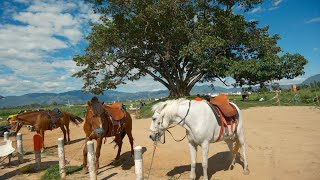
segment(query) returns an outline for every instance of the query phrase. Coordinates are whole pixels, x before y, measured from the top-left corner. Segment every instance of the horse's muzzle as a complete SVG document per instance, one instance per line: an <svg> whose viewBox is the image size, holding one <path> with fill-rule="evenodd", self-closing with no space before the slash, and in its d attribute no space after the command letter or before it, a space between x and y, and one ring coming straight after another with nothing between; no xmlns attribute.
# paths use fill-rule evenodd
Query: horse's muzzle
<svg viewBox="0 0 320 180"><path fill-rule="evenodd" d="M155 135L149 135L149 138L153 141L155 141L156 140Z"/></svg>
<svg viewBox="0 0 320 180"><path fill-rule="evenodd" d="M152 141L160 141L161 136L160 133L156 133L154 134L150 134L149 137Z"/></svg>
<svg viewBox="0 0 320 180"><path fill-rule="evenodd" d="M93 129L95 130L93 131L96 136L99 137L103 137L105 134L105 130L102 128L95 128L97 129Z"/></svg>

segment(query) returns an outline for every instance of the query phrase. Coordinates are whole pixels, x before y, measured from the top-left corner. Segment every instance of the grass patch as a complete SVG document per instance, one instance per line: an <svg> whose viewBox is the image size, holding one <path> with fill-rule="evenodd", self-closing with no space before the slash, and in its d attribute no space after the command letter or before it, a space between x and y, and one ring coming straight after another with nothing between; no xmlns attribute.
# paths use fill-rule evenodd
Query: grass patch
<svg viewBox="0 0 320 180"><path fill-rule="evenodd" d="M51 168L46 169L44 174L41 178L41 180L58 180L60 179L59 170L59 165L57 164L50 167ZM67 175L72 174L81 170L82 170L82 167L80 166L68 166L66 167Z"/></svg>
<svg viewBox="0 0 320 180"><path fill-rule="evenodd" d="M36 170L34 169L35 168L30 165L28 165L20 168L19 167L19 171L24 174L36 173Z"/></svg>

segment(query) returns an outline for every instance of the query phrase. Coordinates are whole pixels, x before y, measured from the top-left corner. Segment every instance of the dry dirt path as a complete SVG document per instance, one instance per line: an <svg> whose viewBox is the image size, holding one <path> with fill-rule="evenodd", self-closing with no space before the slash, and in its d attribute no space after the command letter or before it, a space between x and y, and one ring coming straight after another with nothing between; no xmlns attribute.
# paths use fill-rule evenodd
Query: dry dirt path
<svg viewBox="0 0 320 180"><path fill-rule="evenodd" d="M245 121L244 123L249 167L251 172L248 176L243 175L241 163L238 162L233 170L226 170L230 163L230 158L227 146L223 141L215 144L211 144L209 149L208 172L210 179L232 179L265 180L305 179L312 180L320 179L320 129L320 109L312 107L260 107L247 109L243 111ZM149 179L188 179L190 171L190 160L187 140L177 143L167 134L166 143L157 147L151 174ZM125 137L122 152L122 156L118 162L113 162L116 155L116 149L114 149L109 137L106 144L102 146L98 179L135 179L133 161L130 157L130 145L127 137ZM148 137L148 131L150 123L150 119L134 119L133 126L133 133L135 145L140 145L146 148L143 156L145 176L147 175L151 160L153 148L153 144ZM65 146L66 158L73 165L82 165L82 150L84 143L83 139L84 135L81 124L79 127L71 125L71 144ZM46 131L45 138L45 143L48 148L45 156L42 160L47 167L53 164L57 163L57 138L62 137L61 129L52 131ZM16 165L9 168L0 169L0 179L38 179L42 173L24 174L21 175L17 169L34 162L34 156L29 154L26 158L28 162L20 166ZM23 128L23 142L24 150L31 151L33 147L32 142L32 133ZM198 178L202 179L201 154L199 151L196 172ZM172 134L178 139L183 137L185 132L181 127L175 127ZM66 177L69 179L88 179L88 175L82 175L80 172ZM14 163L16 163L16 158L14 158Z"/></svg>

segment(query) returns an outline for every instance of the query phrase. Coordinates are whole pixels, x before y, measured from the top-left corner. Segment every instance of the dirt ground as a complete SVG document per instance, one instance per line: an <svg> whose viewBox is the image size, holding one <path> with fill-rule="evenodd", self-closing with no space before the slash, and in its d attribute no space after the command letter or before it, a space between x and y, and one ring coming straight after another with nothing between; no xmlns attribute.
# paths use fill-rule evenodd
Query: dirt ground
<svg viewBox="0 0 320 180"><path fill-rule="evenodd" d="M250 175L243 175L243 171L242 164L239 158L233 170L226 170L230 163L230 157L228 149L224 142L220 142L210 145L208 164L208 174L211 179L229 179L267 180L304 179L313 180L320 179L320 133L319 129L320 125L320 109L313 107L262 107L243 110L245 134ZM188 179L190 171L190 159L189 150L186 139L181 142L176 142L167 134L166 143L157 146L149 179ZM127 137L125 137L120 160L116 162L113 161L116 155L116 151L110 143L112 139L108 138L106 143L102 146L98 179L135 179L134 168L134 162L130 155L130 145ZM148 175L153 149L153 142L148 138L149 134L148 131L150 123L150 119L134 119L133 124L133 135L135 139L135 146L140 145L144 147L145 151L143 155L144 171L145 176ZM81 126L71 125L71 143L65 146L66 156L67 161L71 161L69 165L82 165L82 151L84 143L84 133ZM20 169L29 164L34 164L34 154L24 156L27 162L21 165L17 165L17 157L13 158L13 167L7 167L0 163L0 179L39 179L42 173L21 174ZM58 163L57 152L57 139L62 136L62 131L57 129L52 131L46 131L45 138L45 144L48 148L44 154L42 160L44 168ZM33 132L28 132L26 128L22 130L24 151L32 151L33 147L32 140ZM197 179L202 179L201 154L198 147ZM186 132L180 127L176 127L172 131L176 139L182 138ZM89 175L82 175L80 171L72 175L68 175L66 179L88 179ZM16 139L12 136L12 140Z"/></svg>

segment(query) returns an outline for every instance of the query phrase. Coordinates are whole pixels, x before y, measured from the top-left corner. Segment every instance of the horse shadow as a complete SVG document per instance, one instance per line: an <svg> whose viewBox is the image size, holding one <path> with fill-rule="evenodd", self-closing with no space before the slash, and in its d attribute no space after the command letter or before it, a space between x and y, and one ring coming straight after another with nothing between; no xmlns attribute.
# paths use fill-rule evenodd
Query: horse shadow
<svg viewBox="0 0 320 180"><path fill-rule="evenodd" d="M69 142L65 142L64 144L65 146L73 144L84 140L86 138L80 138L78 139L72 140ZM52 145L54 146L49 146L45 148L47 150L54 149L58 148L58 145Z"/></svg>
<svg viewBox="0 0 320 180"><path fill-rule="evenodd" d="M78 138L80 139L76 139L69 141L71 142L66 142L65 145L70 145L84 140L86 138Z"/></svg>
<svg viewBox="0 0 320 180"><path fill-rule="evenodd" d="M232 161L232 159L230 151L226 151L224 152L220 152L214 155L208 159L208 178L211 179L211 178L216 172L221 171L227 171ZM174 168L174 169L170 171L165 175L172 177L179 177L184 173L187 171L190 171L190 164L186 165L180 166ZM202 162L196 164L196 179L200 179L201 176L203 176ZM240 164L244 169L244 165L243 163L240 159L240 155L238 152L236 159L236 164Z"/></svg>
<svg viewBox="0 0 320 180"><path fill-rule="evenodd" d="M118 160L114 160L108 164L104 166L99 168L100 169L98 173L99 174L100 174L108 170L121 166L122 170L130 170L134 165L134 159L131 155L131 151L128 151L120 155L120 157ZM144 153L148 150L147 149L146 147L142 147L142 153ZM111 176L110 174L111 177L116 175L115 173ZM104 169L105 168L107 169ZM105 170L102 170L103 169Z"/></svg>

